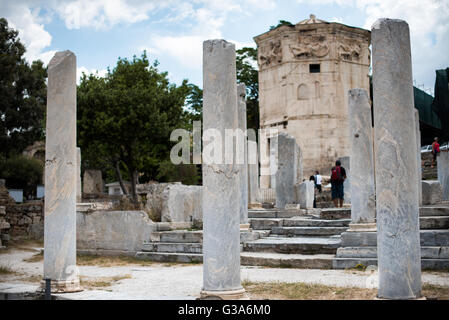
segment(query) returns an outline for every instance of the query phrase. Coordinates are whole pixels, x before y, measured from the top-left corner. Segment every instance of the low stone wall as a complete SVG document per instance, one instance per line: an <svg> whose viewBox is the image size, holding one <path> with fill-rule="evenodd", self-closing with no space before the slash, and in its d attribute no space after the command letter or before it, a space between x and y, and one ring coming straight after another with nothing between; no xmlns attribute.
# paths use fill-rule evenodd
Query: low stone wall
<svg viewBox="0 0 449 320"><path fill-rule="evenodd" d="M25 203L10 205L6 206L6 220L10 225L9 234L14 237L21 236L30 237L36 239L43 238L44 218L44 201L33 201Z"/></svg>
<svg viewBox="0 0 449 320"><path fill-rule="evenodd" d="M144 241L149 241L152 232L156 231L156 224L151 221L146 213L142 211L97 211L93 212L77 212L77 249L78 253L106 255L125 255L134 256L136 252L141 250L142 245Z"/></svg>

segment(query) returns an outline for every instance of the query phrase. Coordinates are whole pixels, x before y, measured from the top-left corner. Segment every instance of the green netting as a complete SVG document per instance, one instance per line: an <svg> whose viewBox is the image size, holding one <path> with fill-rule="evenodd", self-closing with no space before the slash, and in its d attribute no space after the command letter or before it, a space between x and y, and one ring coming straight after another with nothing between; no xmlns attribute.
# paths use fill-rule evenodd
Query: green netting
<svg viewBox="0 0 449 320"><path fill-rule="evenodd" d="M426 124L435 128L441 129L441 123L438 114L434 111L432 107L433 97L424 91L414 87L414 99L415 107L419 112L419 117L420 121Z"/></svg>
<svg viewBox="0 0 449 320"><path fill-rule="evenodd" d="M440 70L436 70L435 93L435 97L432 105L432 109L438 116L440 120L440 127L442 130L442 140L439 141L445 141L449 140L449 68Z"/></svg>

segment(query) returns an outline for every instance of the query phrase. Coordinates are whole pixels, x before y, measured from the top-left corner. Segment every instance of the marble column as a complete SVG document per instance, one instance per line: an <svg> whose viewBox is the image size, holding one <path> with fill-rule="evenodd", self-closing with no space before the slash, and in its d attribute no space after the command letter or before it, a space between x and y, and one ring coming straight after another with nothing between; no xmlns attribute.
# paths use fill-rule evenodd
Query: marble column
<svg viewBox="0 0 449 320"><path fill-rule="evenodd" d="M347 178L345 180L343 184L344 190L344 204L351 204L351 171L350 158L349 156L345 156L340 158L339 159L343 168L345 168Z"/></svg>
<svg viewBox="0 0 449 320"><path fill-rule="evenodd" d="M249 229L248 218L248 156L247 139L246 135L247 125L246 98L246 85L242 83L237 85L237 93L238 123L238 128L242 130L244 141L243 149L244 157L244 162L241 166L241 170L239 171L240 183L241 198L240 207L240 225L241 229Z"/></svg>
<svg viewBox="0 0 449 320"><path fill-rule="evenodd" d="M376 231L376 226L375 219L376 215L375 208L375 190L374 167L373 144L373 133L371 113L371 103L367 91L363 89L353 89L348 92L349 100L348 104L349 109L350 145L350 165L351 167L350 188L352 192L351 197L351 222L349 231Z"/></svg>
<svg viewBox="0 0 449 320"><path fill-rule="evenodd" d="M447 151L441 151L437 158L437 165L438 179L441 185L442 189L442 200L445 201L449 201L449 152Z"/></svg>
<svg viewBox="0 0 449 320"><path fill-rule="evenodd" d="M55 54L48 66L47 108L46 121L45 200L44 239L44 279L51 279L52 292L72 292L80 290L79 277L76 265L76 166L77 159L76 142L76 57L71 51L63 51Z"/></svg>
<svg viewBox="0 0 449 320"><path fill-rule="evenodd" d="M295 186L298 182L299 149L299 148L294 137L286 133L280 133L275 137L271 139L277 147L277 170L275 174L276 208L285 208L286 204L293 204L297 202Z"/></svg>
<svg viewBox="0 0 449 320"><path fill-rule="evenodd" d="M415 107L414 109L415 130L416 140L416 144L417 152L416 150L417 158L417 170L418 178L417 182L418 184L418 194L419 206L422 206L422 176L421 155L421 138L419 120L419 112Z"/></svg>
<svg viewBox="0 0 449 320"><path fill-rule="evenodd" d="M259 187L259 173L258 152L257 141L248 140L248 175L249 197L249 202L250 206L257 202L257 198Z"/></svg>
<svg viewBox="0 0 449 320"><path fill-rule="evenodd" d="M81 150L80 148L76 148L77 152L76 172L76 179L77 187L76 192L77 190L76 199L77 203L79 203L82 201L82 197L81 174Z"/></svg>
<svg viewBox="0 0 449 320"><path fill-rule="evenodd" d="M243 297L245 291L241 285L240 272L240 213L240 188L239 171L242 167L235 163L225 164L224 160L219 164L205 162L203 157L203 286L201 294L202 298L214 296L224 299L235 299ZM203 138L206 130L214 129L221 134L223 142L225 135L225 129L235 130L238 126L235 45L222 40L208 40L203 43ZM209 144L204 140L204 149Z"/></svg>
<svg viewBox="0 0 449 320"><path fill-rule="evenodd" d="M382 299L415 299L421 297L421 265L417 174L416 139L413 110L414 106L409 27L405 20L379 19L372 26L373 87L374 121L375 142L374 146L375 160L376 198L377 238L379 281L378 297Z"/></svg>

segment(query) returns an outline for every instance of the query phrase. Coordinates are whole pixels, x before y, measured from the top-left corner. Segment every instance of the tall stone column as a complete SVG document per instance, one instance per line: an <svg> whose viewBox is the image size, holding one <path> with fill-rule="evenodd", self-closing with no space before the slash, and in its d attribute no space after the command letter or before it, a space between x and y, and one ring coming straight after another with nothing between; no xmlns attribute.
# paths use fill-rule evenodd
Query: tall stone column
<svg viewBox="0 0 449 320"><path fill-rule="evenodd" d="M351 204L351 172L350 157L348 156L344 156L346 157L342 157L339 159L343 168L345 168L347 178L345 179L343 183L344 191L344 203L347 204Z"/></svg>
<svg viewBox="0 0 449 320"><path fill-rule="evenodd" d="M76 180L77 186L76 190L77 194L76 195L76 199L77 203L80 203L82 200L82 195L81 176L81 150L80 148L76 148L77 152L76 172Z"/></svg>
<svg viewBox="0 0 449 320"><path fill-rule="evenodd" d="M224 165L224 150L221 164L203 162L202 166L203 170L203 286L201 294L203 298L210 296L217 296L223 299L232 299L241 298L245 293L240 280L240 213L240 188L239 171L242 167L235 163ZM235 45L222 40L208 40L203 43L203 138L206 130L213 129L220 133L223 141L225 137L225 129L236 130L238 124ZM207 147L206 141L203 148Z"/></svg>
<svg viewBox="0 0 449 320"><path fill-rule="evenodd" d="M441 151L438 157L437 158L437 165L438 179L441 185L442 189L442 200L444 201L448 201L449 199L449 152L447 151Z"/></svg>
<svg viewBox="0 0 449 320"><path fill-rule="evenodd" d="M375 218L376 214L375 210L375 183L374 174L373 135L370 100L367 91L363 89L353 89L349 91L349 104L350 150L350 159L351 173L350 182L352 194L351 195L351 221L349 231L376 231L376 227Z"/></svg>
<svg viewBox="0 0 449 320"><path fill-rule="evenodd" d="M76 264L76 176L77 170L76 165L77 161L76 140L76 57L71 51L63 51L55 54L48 66L47 110L46 121L45 201L44 238L44 279L51 279L52 292L72 292L80 290L79 279Z"/></svg>
<svg viewBox="0 0 449 320"><path fill-rule="evenodd" d="M250 205L257 203L257 196L259 188L259 173L258 152L257 141L248 140L248 175L249 197L249 201Z"/></svg>
<svg viewBox="0 0 449 320"><path fill-rule="evenodd" d="M379 282L378 297L386 299L412 299L421 297L421 266L419 220L419 203L418 199L416 143L414 120L414 107L409 28L405 20L379 19L372 25L373 80L375 148L375 168L377 205L376 209L378 230L377 235Z"/></svg>
<svg viewBox="0 0 449 320"><path fill-rule="evenodd" d="M280 133L272 139L277 146L277 170L275 175L276 203L276 208L285 208L286 204L292 204L297 202L295 186L298 182L299 149L299 148L294 137L286 133Z"/></svg>
<svg viewBox="0 0 449 320"><path fill-rule="evenodd" d="M241 229L249 229L248 218L248 154L247 139L246 135L247 125L246 98L246 85L241 83L237 85L237 93L238 123L238 128L243 131L244 137L244 143L243 147L244 159L244 163L240 166L242 167L239 173L240 179L241 193L240 214L240 225Z"/></svg>
<svg viewBox="0 0 449 320"><path fill-rule="evenodd" d="M417 164L418 182L417 180L418 186L418 194L419 206L422 206L422 176L421 155L421 137L419 121L419 111L415 108L414 107L415 133L416 137L417 159Z"/></svg>

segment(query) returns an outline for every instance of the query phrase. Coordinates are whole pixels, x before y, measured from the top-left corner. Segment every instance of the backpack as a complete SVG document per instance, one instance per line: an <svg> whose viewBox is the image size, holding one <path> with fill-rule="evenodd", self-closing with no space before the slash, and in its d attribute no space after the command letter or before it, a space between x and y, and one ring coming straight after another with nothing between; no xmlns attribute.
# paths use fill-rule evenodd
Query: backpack
<svg viewBox="0 0 449 320"><path fill-rule="evenodd" d="M335 166L337 167L333 167L331 173L331 180L334 181L342 181L344 180L341 174L341 167L339 166Z"/></svg>

